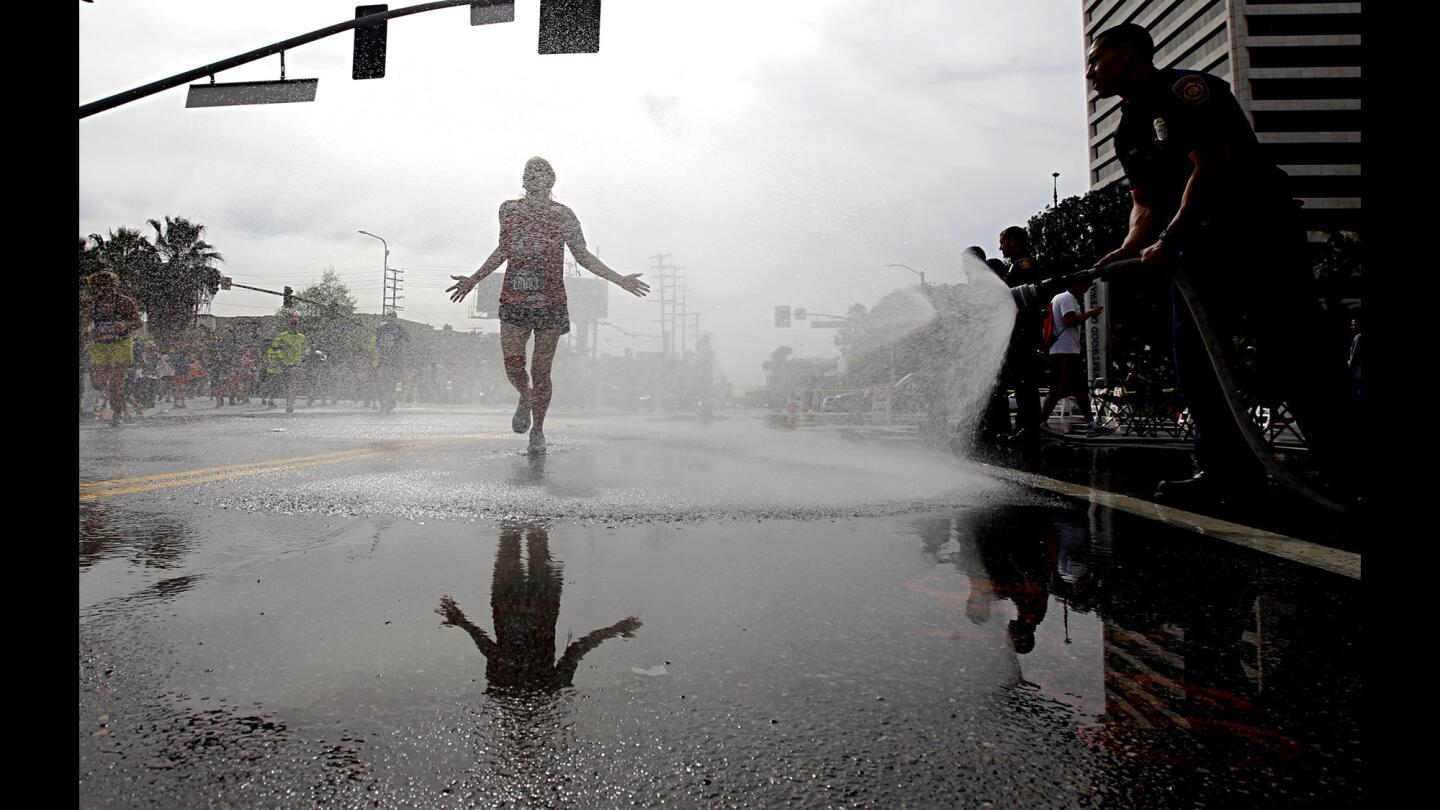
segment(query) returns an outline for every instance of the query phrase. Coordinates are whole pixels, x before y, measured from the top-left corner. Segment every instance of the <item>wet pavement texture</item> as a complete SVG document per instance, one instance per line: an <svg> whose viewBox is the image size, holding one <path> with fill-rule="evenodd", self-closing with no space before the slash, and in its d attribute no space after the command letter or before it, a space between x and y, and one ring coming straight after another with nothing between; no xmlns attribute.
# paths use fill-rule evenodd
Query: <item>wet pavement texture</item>
<svg viewBox="0 0 1440 810"><path fill-rule="evenodd" d="M505 413L405 413L365 414L199 420L80 430L80 806L733 806L1194 806L1358 804L1362 797L1357 582L1123 513L1004 483L960 458L828 434L770 430L743 417L703 422L552 416L549 456L526 457Z"/></svg>

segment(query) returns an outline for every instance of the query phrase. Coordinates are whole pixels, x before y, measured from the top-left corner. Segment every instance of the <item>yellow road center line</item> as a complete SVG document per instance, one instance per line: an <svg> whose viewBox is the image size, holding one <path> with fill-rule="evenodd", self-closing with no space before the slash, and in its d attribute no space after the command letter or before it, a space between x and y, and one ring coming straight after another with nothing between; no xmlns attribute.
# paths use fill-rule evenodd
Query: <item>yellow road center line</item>
<svg viewBox="0 0 1440 810"><path fill-rule="evenodd" d="M395 454L416 450L458 445L465 442L508 435L505 431L479 434L470 434L451 438L424 440L383 447L364 448L233 465L81 484L80 500L92 500L97 498L227 480L275 472L280 472Z"/></svg>
<svg viewBox="0 0 1440 810"><path fill-rule="evenodd" d="M383 456L399 451L384 452L374 451L361 455L351 456L344 459L319 460L287 465L235 471L209 476L173 481L163 481L111 489L81 493L78 499L83 501L112 496L172 488L183 486L227 480L258 475L301 469L335 463L342 461Z"/></svg>
<svg viewBox="0 0 1440 810"><path fill-rule="evenodd" d="M1192 512L1173 508L1145 500L1046 477L991 465L984 465L988 472L1011 481L1090 501L1096 504L1144 517L1271 555L1358 580L1362 570L1362 556L1358 554Z"/></svg>
<svg viewBox="0 0 1440 810"><path fill-rule="evenodd" d="M86 482L79 485L80 489L101 489L124 484L180 478L258 467L270 466L311 460L328 459L353 455L369 451L364 448L289 458L266 460L185 471L125 478L96 482Z"/></svg>

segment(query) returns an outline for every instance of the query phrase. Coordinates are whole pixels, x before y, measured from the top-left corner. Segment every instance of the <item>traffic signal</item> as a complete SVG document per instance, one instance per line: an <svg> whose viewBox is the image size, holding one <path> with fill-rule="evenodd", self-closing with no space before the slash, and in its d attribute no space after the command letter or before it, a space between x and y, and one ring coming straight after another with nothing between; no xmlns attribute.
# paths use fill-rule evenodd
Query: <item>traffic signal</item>
<svg viewBox="0 0 1440 810"><path fill-rule="evenodd" d="M598 53L599 47L601 0L541 0L538 54Z"/></svg>
<svg viewBox="0 0 1440 810"><path fill-rule="evenodd" d="M283 289L283 307L287 309L293 308L293 292L291 287L285 286Z"/></svg>
<svg viewBox="0 0 1440 810"><path fill-rule="evenodd" d="M795 320L807 320L808 312L807 308L796 308L793 312L793 316Z"/></svg>
<svg viewBox="0 0 1440 810"><path fill-rule="evenodd" d="M352 68L352 78L356 80L382 78L385 74L386 41L388 20L373 25L354 28L354 44ZM355 10L356 19L389 10L387 4L358 6Z"/></svg>
<svg viewBox="0 0 1440 810"><path fill-rule="evenodd" d="M777 305L775 308L775 327L787 328L791 326L791 306Z"/></svg>
<svg viewBox="0 0 1440 810"><path fill-rule="evenodd" d="M229 277L221 276L219 287L219 289L229 291L231 288L232 279Z"/></svg>

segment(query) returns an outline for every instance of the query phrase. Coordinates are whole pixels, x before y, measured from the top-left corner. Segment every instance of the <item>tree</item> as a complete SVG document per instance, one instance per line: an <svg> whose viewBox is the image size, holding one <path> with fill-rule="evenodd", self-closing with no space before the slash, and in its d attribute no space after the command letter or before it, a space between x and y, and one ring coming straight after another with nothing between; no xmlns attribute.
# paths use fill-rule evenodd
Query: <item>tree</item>
<svg viewBox="0 0 1440 810"><path fill-rule="evenodd" d="M842 355L847 355L851 346L854 323L867 316L867 308L861 303L852 303L845 313L850 320L850 325L837 330L837 334L833 338L833 342Z"/></svg>
<svg viewBox="0 0 1440 810"><path fill-rule="evenodd" d="M1132 204L1128 183L1116 182L1078 197L1070 197L1030 218L1027 229L1033 254L1045 279L1093 267L1094 261L1120 245L1128 232ZM1171 353L1170 318L1171 299L1167 274L1158 273L1135 273L1111 279L1106 286L1105 311L1110 330L1110 368L1102 376L1121 377L1131 370L1156 379L1168 379Z"/></svg>
<svg viewBox="0 0 1440 810"><path fill-rule="evenodd" d="M306 320L324 317L347 316L354 313L356 301L333 267L323 270L321 281L303 289L297 293L297 297L305 300L297 302L296 312ZM276 313L283 315L287 313L283 307Z"/></svg>
<svg viewBox="0 0 1440 810"><path fill-rule="evenodd" d="M214 265L224 259L213 247L202 239L206 227L182 217L165 216L163 225L155 219L147 220L155 231L154 248L161 261L158 267L144 279L137 290L143 306L149 315L149 329L163 347L171 347L181 340L185 329L192 323L201 306L211 300L219 288L221 274Z"/></svg>
<svg viewBox="0 0 1440 810"><path fill-rule="evenodd" d="M159 266L160 259L155 247L136 229L122 227L108 230L108 237L92 233L87 240L91 245L87 250L86 239L80 242L80 273L82 277L101 269L113 271L119 278L122 291L137 298L137 303L145 310L141 293Z"/></svg>
<svg viewBox="0 0 1440 810"><path fill-rule="evenodd" d="M1058 204L1031 217L1027 228L1033 255L1046 278L1091 267L1097 259L1120 245L1128 231L1128 222L1132 204L1128 185L1118 182L1090 192L1081 197L1069 197Z"/></svg>
<svg viewBox="0 0 1440 810"><path fill-rule="evenodd" d="M781 346L773 350L769 361L765 361L762 365L762 369L773 374L781 371L789 360L794 351L792 347L786 346Z"/></svg>
<svg viewBox="0 0 1440 810"><path fill-rule="evenodd" d="M101 270L105 269L100 259L98 248L92 244L92 240L82 236L78 241L79 246L78 265L79 280L82 285L85 279L92 274Z"/></svg>
<svg viewBox="0 0 1440 810"><path fill-rule="evenodd" d="M332 266L324 270L320 281L301 290L295 295L302 300L296 302L294 312L302 317L302 329L312 347L325 351L329 356L333 368L368 369L368 343L374 332L353 316L357 302ZM282 307L276 312L280 315L288 315L288 311Z"/></svg>

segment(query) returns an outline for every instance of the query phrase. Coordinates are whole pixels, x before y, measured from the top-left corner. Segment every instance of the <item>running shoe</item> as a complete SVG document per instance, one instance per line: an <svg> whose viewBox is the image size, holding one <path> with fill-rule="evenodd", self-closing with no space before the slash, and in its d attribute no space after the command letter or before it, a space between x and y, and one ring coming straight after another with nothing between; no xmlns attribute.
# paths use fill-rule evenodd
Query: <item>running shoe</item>
<svg viewBox="0 0 1440 810"><path fill-rule="evenodd" d="M531 431L529 435L529 443L528 452L532 454L542 454L546 452L546 442L543 433L539 431Z"/></svg>
<svg viewBox="0 0 1440 810"><path fill-rule="evenodd" d="M518 434L522 434L529 430L531 422L531 413L529 399L522 397L520 400L512 420L512 430Z"/></svg>

